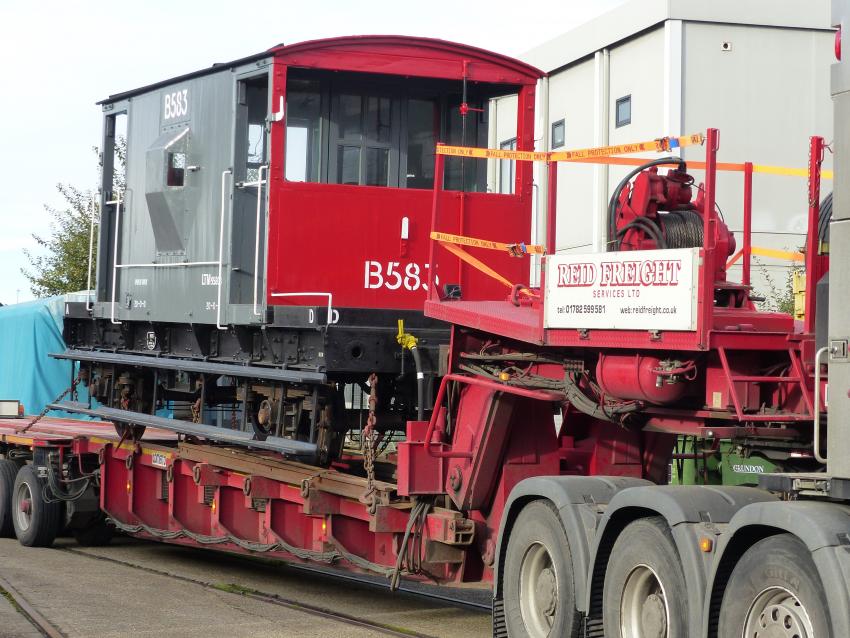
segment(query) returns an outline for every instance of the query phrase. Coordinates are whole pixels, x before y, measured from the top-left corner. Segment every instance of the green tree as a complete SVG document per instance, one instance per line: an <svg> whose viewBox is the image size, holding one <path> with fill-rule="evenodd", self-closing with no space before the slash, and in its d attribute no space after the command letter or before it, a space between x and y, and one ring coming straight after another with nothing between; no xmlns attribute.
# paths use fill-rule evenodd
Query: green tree
<svg viewBox="0 0 850 638"><path fill-rule="evenodd" d="M30 291L38 298L85 290L88 282L88 265L91 217L94 211L96 224L99 217L98 194L92 190L82 190L68 184L58 183L57 189L66 202L62 209L45 205L45 209L51 217L50 232L48 236L32 235L39 248L36 252L23 249L30 264L30 269L20 269L30 284ZM124 175L126 144L125 139L119 139L115 149L117 158L114 182L119 188L124 188ZM92 262L97 258L97 233L95 231ZM99 157L99 149L93 148L94 153ZM93 272L96 266L92 263Z"/></svg>

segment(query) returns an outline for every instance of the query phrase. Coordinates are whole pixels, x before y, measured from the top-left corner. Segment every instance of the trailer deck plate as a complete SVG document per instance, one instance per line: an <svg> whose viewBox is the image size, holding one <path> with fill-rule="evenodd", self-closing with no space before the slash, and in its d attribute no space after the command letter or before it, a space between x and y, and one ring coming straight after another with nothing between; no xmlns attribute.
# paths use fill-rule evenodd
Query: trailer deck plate
<svg viewBox="0 0 850 638"><path fill-rule="evenodd" d="M255 439L253 433L234 430L152 415L106 407L90 407L86 404L73 402L50 403L50 408L89 415L111 421L125 422L157 428L181 434L191 435L218 442L271 451L298 457L313 457L316 452L316 446L310 443L277 437L269 437L263 441Z"/></svg>
<svg viewBox="0 0 850 638"><path fill-rule="evenodd" d="M178 370L203 374L214 374L241 377L247 377L291 383L326 383L326 377L324 373L270 367L241 365L233 363L223 363L166 357L137 355L89 350L69 349L64 352L49 354L53 358L77 361L94 362L164 369Z"/></svg>

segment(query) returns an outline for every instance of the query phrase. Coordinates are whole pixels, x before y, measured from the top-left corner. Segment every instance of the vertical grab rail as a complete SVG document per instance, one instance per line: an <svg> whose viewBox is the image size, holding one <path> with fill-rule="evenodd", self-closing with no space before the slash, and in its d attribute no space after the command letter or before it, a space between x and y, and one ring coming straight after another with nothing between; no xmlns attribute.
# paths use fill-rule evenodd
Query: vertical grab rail
<svg viewBox="0 0 850 638"><path fill-rule="evenodd" d="M224 222L226 206L226 176L233 173L232 169L227 169L221 172L221 195L220 218L220 239L219 244L218 267L217 304L216 326L220 330L226 330L227 326L221 325L221 307L222 303L221 299L222 283L223 256L224 244Z"/></svg>
<svg viewBox="0 0 850 638"><path fill-rule="evenodd" d="M253 315L260 316L263 314L257 310L258 300L258 294L257 290L259 277L259 253L261 221L261 217L263 198L263 186L266 182L262 179L264 170L268 175L268 165L263 165L258 168L257 191L256 224L255 243L254 277L253 288Z"/></svg>
<svg viewBox="0 0 850 638"><path fill-rule="evenodd" d="M86 310L90 312L92 308L91 283L92 275L93 245L96 208L96 196L93 192L91 200L90 234L89 241L88 257L87 280L87 293Z"/></svg>
<svg viewBox="0 0 850 638"><path fill-rule="evenodd" d="M116 188L115 195L115 200L106 203L110 204L115 204L116 208L114 234L112 279L111 294L111 315L110 317L111 323L117 325L123 323L120 321L115 321L115 315L116 291L118 268L117 260L118 254L120 225L121 207L121 190Z"/></svg>
<svg viewBox="0 0 850 638"><path fill-rule="evenodd" d="M805 251L805 270L806 276L804 305L804 331L809 334L814 334L817 308L816 301L816 286L824 272L825 268L818 254L820 248L819 231L821 180L821 167L824 157L824 138L814 135L810 140L808 171L808 212L807 235Z"/></svg>
<svg viewBox="0 0 850 638"><path fill-rule="evenodd" d="M441 154L437 154L435 160L432 212L430 233L432 233L438 230L440 200L443 188L445 156ZM436 241L432 238L429 239L428 292L428 300L440 299L436 289L438 276L436 258Z"/></svg>
<svg viewBox="0 0 850 638"><path fill-rule="evenodd" d="M742 274L742 284L749 286L751 282L752 235L752 199L753 177L753 164L750 162L744 162L744 197L743 220Z"/></svg>

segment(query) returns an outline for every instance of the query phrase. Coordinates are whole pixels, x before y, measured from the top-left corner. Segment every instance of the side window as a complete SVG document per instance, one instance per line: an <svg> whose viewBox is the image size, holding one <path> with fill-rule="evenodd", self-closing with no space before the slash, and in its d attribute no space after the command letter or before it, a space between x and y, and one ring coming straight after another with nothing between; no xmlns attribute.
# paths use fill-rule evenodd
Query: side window
<svg viewBox="0 0 850 638"><path fill-rule="evenodd" d="M287 95L287 118L285 168L285 178L290 181L301 182L320 182L322 119L322 95L318 81L304 81L291 85Z"/></svg>
<svg viewBox="0 0 850 638"><path fill-rule="evenodd" d="M514 194L515 190L515 177L516 161L501 159L499 165L499 173L500 181L499 192L503 194ZM500 143L500 150L516 150L517 146L517 139L513 138Z"/></svg>
<svg viewBox="0 0 850 638"><path fill-rule="evenodd" d="M565 144L565 120L561 119L552 124L551 139L551 149L562 148Z"/></svg>
<svg viewBox="0 0 850 638"><path fill-rule="evenodd" d="M631 123L631 114L632 110L631 103L631 95L627 95L616 100L615 112L616 122L616 127L618 128L627 125Z"/></svg>
<svg viewBox="0 0 850 638"><path fill-rule="evenodd" d="M184 185L184 181L186 164L186 152L169 152L167 156L167 162L166 185L172 187L180 187Z"/></svg>
<svg viewBox="0 0 850 638"><path fill-rule="evenodd" d="M399 129L396 112L399 102L387 96L350 92L344 92L331 99L331 128L329 181L339 184L381 186L398 186Z"/></svg>
<svg viewBox="0 0 850 638"><path fill-rule="evenodd" d="M265 142L266 138L265 129L265 125L261 123L252 122L248 124L248 140L246 156L246 164L247 168L246 181L255 181L259 179L259 167L265 163Z"/></svg>
<svg viewBox="0 0 850 638"><path fill-rule="evenodd" d="M449 99L447 103L445 141L451 145L487 148L487 118L488 110L483 100L469 99L469 111L465 118L460 114L460 99L455 100ZM487 160L456 157L447 157L445 161L445 182L444 187L448 190L461 190L467 192L487 192Z"/></svg>
<svg viewBox="0 0 850 638"><path fill-rule="evenodd" d="M439 104L434 100L411 98L408 102L407 125L406 184L407 188L419 188L428 189L433 188L436 143L440 136L441 122L441 116Z"/></svg>

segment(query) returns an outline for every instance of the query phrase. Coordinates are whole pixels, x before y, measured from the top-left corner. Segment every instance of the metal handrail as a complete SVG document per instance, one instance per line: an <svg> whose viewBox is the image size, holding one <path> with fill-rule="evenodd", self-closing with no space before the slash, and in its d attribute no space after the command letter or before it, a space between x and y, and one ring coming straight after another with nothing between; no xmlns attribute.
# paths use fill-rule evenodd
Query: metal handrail
<svg viewBox="0 0 850 638"><path fill-rule="evenodd" d="M115 301L118 269L118 262L117 264L118 254L120 225L121 205L121 189L115 189L115 199L105 203L110 204L115 204L115 209L116 213L115 217L114 234L113 259L112 288L111 286L111 315L110 319L112 324L118 325L123 322L115 320Z"/></svg>
<svg viewBox="0 0 850 638"><path fill-rule="evenodd" d="M219 330L226 330L227 326L221 325L221 305L222 278L224 243L224 222L226 205L225 202L226 176L233 173L232 169L227 169L221 172L221 195L220 218L220 240L219 245L218 268L217 305L216 325Z"/></svg>
<svg viewBox="0 0 850 638"><path fill-rule="evenodd" d="M261 316L263 312L259 312L257 308L258 300L258 292L257 290L259 278L259 252L261 221L263 186L266 182L263 178L263 171L268 172L268 165L261 165L258 170L258 178L256 183L257 189L256 223L255 244L254 279L253 286L253 314L256 316ZM254 184L242 184L245 186Z"/></svg>
<svg viewBox="0 0 850 638"><path fill-rule="evenodd" d="M821 379L820 366L820 360L823 354L830 351L830 347L822 347L815 352L814 363L814 378L813 433L813 453L816 461L823 464L827 464L827 458L822 456L820 449L820 383Z"/></svg>
<svg viewBox="0 0 850 638"><path fill-rule="evenodd" d="M91 311L92 307L91 282L92 276L93 249L94 239L94 232L96 208L96 196L93 192L91 200L90 232L89 243L88 262L87 277L87 285L86 289L87 293L86 308L87 311Z"/></svg>

